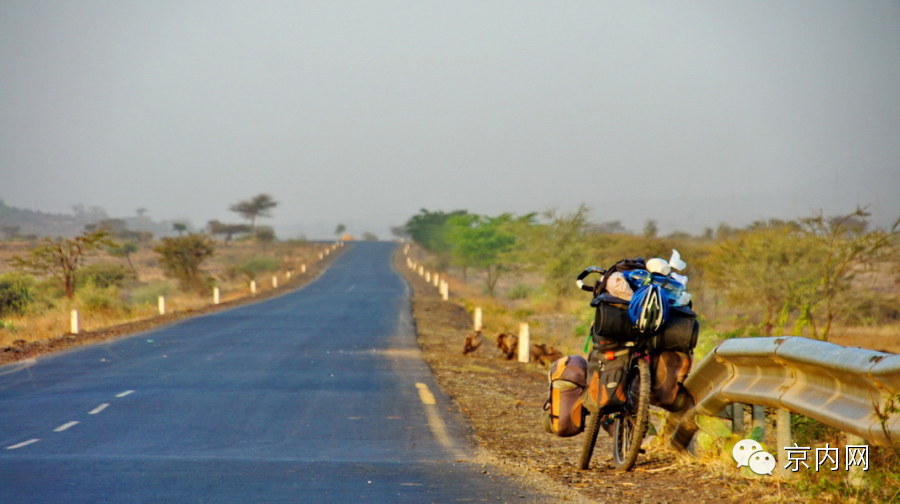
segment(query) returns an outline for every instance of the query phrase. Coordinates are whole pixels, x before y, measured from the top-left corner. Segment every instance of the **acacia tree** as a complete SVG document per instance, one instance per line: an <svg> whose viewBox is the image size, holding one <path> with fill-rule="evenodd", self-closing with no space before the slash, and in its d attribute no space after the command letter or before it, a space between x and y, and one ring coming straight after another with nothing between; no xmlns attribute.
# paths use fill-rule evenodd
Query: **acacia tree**
<svg viewBox="0 0 900 504"><path fill-rule="evenodd" d="M413 240L426 249L433 253L440 254L448 252L450 248L448 244L445 236L448 230L447 224L449 219L456 216L462 216L467 214L467 210L458 210L447 213L442 211L431 212L426 209L421 209L419 213L408 220L405 227L406 232Z"/></svg>
<svg viewBox="0 0 900 504"><path fill-rule="evenodd" d="M467 214L467 210L458 210L450 212L437 211L433 212L422 208L419 213L408 220L405 225L405 232L414 241L437 257L439 270L445 268L451 260L450 252L451 247L448 242L446 235L450 227L448 223L449 219L458 216L463 216ZM464 266L463 270L464 276L466 271Z"/></svg>
<svg viewBox="0 0 900 504"><path fill-rule="evenodd" d="M472 267L484 269L486 276L485 284L489 294L493 297L496 285L503 271L509 268L508 254L513 251L517 241L515 235L505 229L516 220L509 214L504 214L497 217L489 217L472 214L451 216L447 221L446 241L449 245L453 262L464 268Z"/></svg>
<svg viewBox="0 0 900 504"><path fill-rule="evenodd" d="M90 252L104 246L115 246L105 229L97 229L92 231L86 231L80 236L73 238L45 239L42 244L30 250L27 256L14 256L10 261L14 267L27 270L39 274L45 274L57 278L62 284L66 297L71 300L75 297L77 272L83 266L85 259Z"/></svg>
<svg viewBox="0 0 900 504"><path fill-rule="evenodd" d="M217 220L212 220L208 222L209 232L213 235L224 235L224 242L226 243L232 240L234 235L239 234L246 234L252 231L250 226L246 224L233 224L223 223Z"/></svg>
<svg viewBox="0 0 900 504"><path fill-rule="evenodd" d="M109 248L108 251L113 256L125 258L131 270L136 274L137 271L132 261L131 256L133 253L138 251L138 246L133 242L125 242L120 245L116 245Z"/></svg>
<svg viewBox="0 0 900 504"><path fill-rule="evenodd" d="M821 214L800 221L806 235L819 249L823 257L814 271L818 281L801 293L801 324L809 324L814 338L827 341L834 321L847 305L841 299L843 295L851 291L852 284L857 275L881 261L897 260L895 242L900 224L899 218L889 231L867 231L869 213L859 206L854 212L839 216L828 218ZM820 328L816 322L818 311L824 319L824 325Z"/></svg>
<svg viewBox="0 0 900 504"><path fill-rule="evenodd" d="M547 211L542 216L550 222L544 225L528 226L522 238L526 241L527 245L522 262L529 264L532 269L541 273L544 278L544 288L555 297L557 306L573 287L574 274L581 270L588 262L587 233L590 224L588 220L589 208L582 204L577 210L571 213L561 213L556 210Z"/></svg>
<svg viewBox="0 0 900 504"><path fill-rule="evenodd" d="M747 307L762 307L763 316L761 327L763 335L772 335L774 328L785 324L790 313L798 308L798 300L802 293L808 290L817 282L815 265L821 261L820 251L796 223L771 221L755 223L747 229L736 232L716 245L708 258L706 270L712 285L721 289L732 302Z"/></svg>
<svg viewBox="0 0 900 504"><path fill-rule="evenodd" d="M260 217L271 217L271 210L279 204L271 198L269 194L260 194L248 200L242 201L235 204L231 205L230 210L238 213L244 218L250 221L251 232L256 230L256 219Z"/></svg>
<svg viewBox="0 0 900 504"><path fill-rule="evenodd" d="M203 292L206 287L206 280L201 269L202 262L213 256L215 248L211 238L205 235L191 233L184 236L162 238L162 243L153 249L160 255L160 262L166 275L177 280L182 290L187 291Z"/></svg>
<svg viewBox="0 0 900 504"><path fill-rule="evenodd" d="M262 244L263 250L266 250L267 246L272 243L276 241L276 234L273 228L269 226L259 226L256 230L254 234L255 239Z"/></svg>

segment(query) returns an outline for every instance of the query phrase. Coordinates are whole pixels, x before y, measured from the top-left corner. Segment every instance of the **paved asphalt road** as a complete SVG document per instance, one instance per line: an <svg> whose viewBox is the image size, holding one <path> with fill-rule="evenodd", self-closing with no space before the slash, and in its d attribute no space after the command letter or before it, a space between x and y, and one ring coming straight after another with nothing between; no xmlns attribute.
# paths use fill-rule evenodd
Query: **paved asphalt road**
<svg viewBox="0 0 900 504"><path fill-rule="evenodd" d="M390 268L391 243L360 243L348 248L319 279L302 290L262 302L189 320L117 341L0 368L0 503L206 502L213 503L296 502L530 502L536 499L502 479L483 474L482 466L467 461L472 455L462 422L449 410L417 348L410 316L407 284Z"/></svg>

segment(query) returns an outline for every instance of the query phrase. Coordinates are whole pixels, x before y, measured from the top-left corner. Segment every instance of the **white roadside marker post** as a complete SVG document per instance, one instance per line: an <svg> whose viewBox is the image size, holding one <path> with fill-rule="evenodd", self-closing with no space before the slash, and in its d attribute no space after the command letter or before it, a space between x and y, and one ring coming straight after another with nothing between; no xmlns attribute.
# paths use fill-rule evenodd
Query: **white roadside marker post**
<svg viewBox="0 0 900 504"><path fill-rule="evenodd" d="M216 305L220 304L220 291L219 287L214 287L213 292L213 304Z"/></svg>
<svg viewBox="0 0 900 504"><path fill-rule="evenodd" d="M164 315L166 312L166 305L164 296L159 296L158 299L158 310L160 315Z"/></svg>
<svg viewBox="0 0 900 504"><path fill-rule="evenodd" d="M476 331L480 331L483 327L483 316L481 307L476 307L474 313L474 320L473 329Z"/></svg>
<svg viewBox="0 0 900 504"><path fill-rule="evenodd" d="M522 363L528 363L530 360L530 336L528 323L521 323L519 328L518 351L518 361Z"/></svg>
<svg viewBox="0 0 900 504"><path fill-rule="evenodd" d="M79 334L79 318L78 311L73 309L70 315L70 328L72 334Z"/></svg>

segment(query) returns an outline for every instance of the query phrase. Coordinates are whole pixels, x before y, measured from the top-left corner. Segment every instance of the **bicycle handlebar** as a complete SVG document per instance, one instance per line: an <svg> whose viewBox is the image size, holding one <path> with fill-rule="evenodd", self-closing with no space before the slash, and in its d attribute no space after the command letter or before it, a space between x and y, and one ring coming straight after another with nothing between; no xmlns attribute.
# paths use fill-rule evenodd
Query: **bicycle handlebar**
<svg viewBox="0 0 900 504"><path fill-rule="evenodd" d="M606 273L605 269L594 266L589 266L582 271L578 276L576 281L576 285L581 289L586 291L593 292L594 288L590 286L585 285L583 280L590 274L595 273L602 275Z"/></svg>

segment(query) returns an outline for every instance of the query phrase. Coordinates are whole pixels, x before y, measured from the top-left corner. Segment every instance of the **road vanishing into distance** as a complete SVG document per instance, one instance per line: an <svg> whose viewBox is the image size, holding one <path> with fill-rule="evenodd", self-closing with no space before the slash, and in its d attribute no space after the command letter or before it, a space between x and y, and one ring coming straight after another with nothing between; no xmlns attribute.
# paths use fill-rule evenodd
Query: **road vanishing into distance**
<svg viewBox="0 0 900 504"><path fill-rule="evenodd" d="M473 454L466 428L436 384L416 345L407 285L391 267L392 243L358 243L346 249L320 278L302 289L272 299L192 319L122 339L0 368L0 503L152 503L359 502L532 502L540 496L527 495L508 480L484 473L482 466L471 461Z"/></svg>

